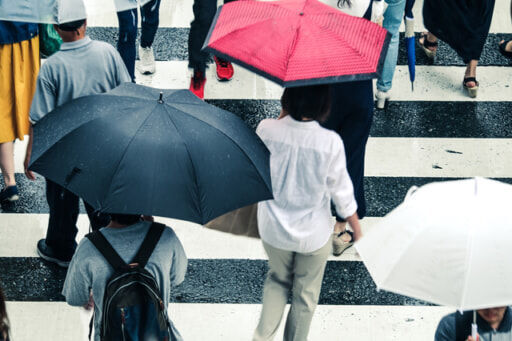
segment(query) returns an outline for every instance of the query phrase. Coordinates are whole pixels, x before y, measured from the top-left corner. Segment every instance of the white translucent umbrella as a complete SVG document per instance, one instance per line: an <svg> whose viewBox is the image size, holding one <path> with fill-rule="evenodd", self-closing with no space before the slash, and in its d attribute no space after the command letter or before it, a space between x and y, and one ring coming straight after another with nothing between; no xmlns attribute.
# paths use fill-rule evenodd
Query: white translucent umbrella
<svg viewBox="0 0 512 341"><path fill-rule="evenodd" d="M19 21L37 23L50 23L59 24L91 17L107 13L113 13L126 10L131 9L148 2L151 0L0 0L0 20Z"/></svg>
<svg viewBox="0 0 512 341"><path fill-rule="evenodd" d="M362 238L355 246L378 288L441 305L451 306L463 311L508 305L512 305L512 290L510 286L512 282L512 185L488 179L477 178L465 180L438 182L425 185L411 193L403 203L382 219L380 223Z"/></svg>

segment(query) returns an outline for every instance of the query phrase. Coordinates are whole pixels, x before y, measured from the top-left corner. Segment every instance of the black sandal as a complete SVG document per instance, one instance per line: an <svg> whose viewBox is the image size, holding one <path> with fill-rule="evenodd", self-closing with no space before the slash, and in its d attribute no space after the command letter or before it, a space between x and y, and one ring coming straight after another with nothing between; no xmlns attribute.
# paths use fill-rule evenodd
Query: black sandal
<svg viewBox="0 0 512 341"><path fill-rule="evenodd" d="M427 38L428 34L424 32L422 33L421 33L420 37L417 41L418 44L422 49L428 58L433 59L434 59L436 54L437 50L432 50L428 48L431 47L438 47L438 42L429 42ZM419 40L423 37L423 43Z"/></svg>
<svg viewBox="0 0 512 341"><path fill-rule="evenodd" d="M476 79L475 77L465 77L463 81L463 87L468 91L469 95L471 98L475 98L477 96L477 92L479 87L479 83ZM468 87L467 84L469 82L475 82L475 86L472 87Z"/></svg>
<svg viewBox="0 0 512 341"><path fill-rule="evenodd" d="M506 48L507 44L511 42L512 40L508 40L501 43L499 45L499 50L502 55L508 58L512 59L512 51L507 51Z"/></svg>

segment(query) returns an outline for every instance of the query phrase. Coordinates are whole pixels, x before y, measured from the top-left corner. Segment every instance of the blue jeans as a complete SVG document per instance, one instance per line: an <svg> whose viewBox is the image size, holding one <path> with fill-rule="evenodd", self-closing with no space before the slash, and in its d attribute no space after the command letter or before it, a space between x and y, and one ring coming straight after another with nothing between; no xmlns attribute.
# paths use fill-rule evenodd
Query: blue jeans
<svg viewBox="0 0 512 341"><path fill-rule="evenodd" d="M135 81L135 69L136 49L137 25L138 19L137 8L128 10L117 13L119 24L119 38L117 48L122 58L133 81ZM160 0L152 0L141 7L141 15L142 19L141 28L141 46L145 48L151 46L154 40L159 23L159 12Z"/></svg>
<svg viewBox="0 0 512 341"><path fill-rule="evenodd" d="M399 29L404 13L406 0L385 0L388 5L384 15L383 27L389 31L392 35L385 61L382 73L377 82L377 89L381 91L389 91L392 86L392 82L397 62L399 43Z"/></svg>

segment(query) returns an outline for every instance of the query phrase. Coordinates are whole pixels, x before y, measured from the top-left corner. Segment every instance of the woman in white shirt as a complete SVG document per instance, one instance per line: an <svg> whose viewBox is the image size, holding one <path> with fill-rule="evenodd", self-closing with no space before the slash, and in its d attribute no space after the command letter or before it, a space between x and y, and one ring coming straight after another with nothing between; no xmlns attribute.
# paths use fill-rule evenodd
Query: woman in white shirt
<svg viewBox="0 0 512 341"><path fill-rule="evenodd" d="M279 120L265 119L258 125L257 132L271 153L270 166L274 200L258 203L258 229L269 260L269 269L264 287L262 312L253 340L273 340L279 325L291 290L292 300L285 327L284 340L291 341L307 340L311 320L318 301L324 272L328 256L332 253L331 199L338 215L348 221L354 231L355 240L361 236L352 184L346 168L344 146L338 134L322 127L319 123L330 111L330 86L321 85L285 89L281 101L283 109Z"/></svg>

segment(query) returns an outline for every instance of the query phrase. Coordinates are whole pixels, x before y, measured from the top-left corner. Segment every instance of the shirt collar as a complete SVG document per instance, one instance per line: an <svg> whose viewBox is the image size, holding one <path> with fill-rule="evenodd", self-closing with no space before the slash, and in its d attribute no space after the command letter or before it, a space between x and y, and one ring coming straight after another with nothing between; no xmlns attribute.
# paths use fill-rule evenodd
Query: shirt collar
<svg viewBox="0 0 512 341"><path fill-rule="evenodd" d="M91 39L87 36L85 36L85 37L76 41L70 42L64 42L61 44L60 51L67 50L77 49L87 45L91 42Z"/></svg>
<svg viewBox="0 0 512 341"><path fill-rule="evenodd" d="M313 129L319 126L319 123L316 121L298 121L293 118L289 115L288 115L281 119L283 123L289 126L305 129Z"/></svg>

